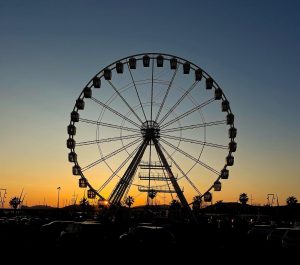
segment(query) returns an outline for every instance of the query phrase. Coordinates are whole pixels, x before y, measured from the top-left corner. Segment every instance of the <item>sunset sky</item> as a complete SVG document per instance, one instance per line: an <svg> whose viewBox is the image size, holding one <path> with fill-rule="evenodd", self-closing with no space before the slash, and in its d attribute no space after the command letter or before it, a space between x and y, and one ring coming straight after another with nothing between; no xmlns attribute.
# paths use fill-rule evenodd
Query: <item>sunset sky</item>
<svg viewBox="0 0 300 265"><path fill-rule="evenodd" d="M68 137L66 129L76 99L88 81L104 67L116 60L134 54L149 52L173 54L191 61L212 75L224 91L229 100L236 119L238 149L235 155L235 164L232 168L230 178L224 183L222 191L215 196L213 200L237 201L239 194L245 192L253 199L252 204L267 204L267 194L277 194L281 205L287 197L294 194L300 201L300 114L299 107L300 89L299 85L300 69L300 1L232 1L170 1L97 1L93 0L81 1L14 1L0 1L0 156L0 188L7 189L7 201L14 196L18 196L24 187L26 205L45 204L55 206L57 202L57 187L61 187L61 205L69 203L74 193L82 198L83 190L78 189L78 179L72 175L72 166L67 159L66 141Z"/></svg>

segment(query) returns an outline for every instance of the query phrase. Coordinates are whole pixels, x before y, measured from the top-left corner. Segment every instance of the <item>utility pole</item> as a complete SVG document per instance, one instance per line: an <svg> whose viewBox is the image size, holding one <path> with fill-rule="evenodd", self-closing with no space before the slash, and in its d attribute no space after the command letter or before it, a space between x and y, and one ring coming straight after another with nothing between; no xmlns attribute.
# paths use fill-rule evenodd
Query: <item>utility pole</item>
<svg viewBox="0 0 300 265"><path fill-rule="evenodd" d="M59 187L57 189L58 191L58 195L57 208L59 208L59 199L61 187Z"/></svg>

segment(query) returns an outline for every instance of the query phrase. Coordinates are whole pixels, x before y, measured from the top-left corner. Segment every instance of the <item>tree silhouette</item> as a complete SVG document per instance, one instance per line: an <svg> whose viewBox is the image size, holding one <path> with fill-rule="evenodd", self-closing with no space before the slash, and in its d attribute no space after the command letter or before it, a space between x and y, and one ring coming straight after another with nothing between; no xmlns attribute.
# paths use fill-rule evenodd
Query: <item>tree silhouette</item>
<svg viewBox="0 0 300 265"><path fill-rule="evenodd" d="M80 200L79 204L81 208L83 211L87 211L90 205L88 199L84 197Z"/></svg>
<svg viewBox="0 0 300 265"><path fill-rule="evenodd" d="M192 208L194 211L198 211L199 210L201 206L202 200L201 196L195 196L194 198L193 196Z"/></svg>
<svg viewBox="0 0 300 265"><path fill-rule="evenodd" d="M131 206L134 202L134 198L132 196L128 196L125 201L125 203L130 209Z"/></svg>
<svg viewBox="0 0 300 265"><path fill-rule="evenodd" d="M295 205L298 201L296 197L294 196L289 196L286 200L287 205Z"/></svg>
<svg viewBox="0 0 300 265"><path fill-rule="evenodd" d="M247 194L246 193L242 193L241 195L240 193L239 200L242 205L246 205L249 199Z"/></svg>
<svg viewBox="0 0 300 265"><path fill-rule="evenodd" d="M20 198L16 197L13 197L9 202L9 204L12 208L17 209L21 202Z"/></svg>

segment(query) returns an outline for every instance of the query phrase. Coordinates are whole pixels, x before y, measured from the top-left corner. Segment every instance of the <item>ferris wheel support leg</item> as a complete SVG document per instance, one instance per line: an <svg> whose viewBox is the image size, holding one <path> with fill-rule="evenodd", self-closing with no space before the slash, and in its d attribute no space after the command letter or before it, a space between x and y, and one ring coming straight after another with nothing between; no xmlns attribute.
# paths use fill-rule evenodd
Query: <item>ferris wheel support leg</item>
<svg viewBox="0 0 300 265"><path fill-rule="evenodd" d="M125 192L129 185L129 184L133 182L131 181L134 176L138 166L142 158L148 144L148 140L145 139L134 157L131 162L124 174L114 189L109 198L109 200L110 204L115 206L119 205L122 198Z"/></svg>
<svg viewBox="0 0 300 265"><path fill-rule="evenodd" d="M191 222L195 224L198 224L198 222L191 209L183 193L178 184L170 167L161 149L157 140L155 139L153 139L153 140L157 153L159 156L167 172L171 182L178 197L185 211L189 216Z"/></svg>

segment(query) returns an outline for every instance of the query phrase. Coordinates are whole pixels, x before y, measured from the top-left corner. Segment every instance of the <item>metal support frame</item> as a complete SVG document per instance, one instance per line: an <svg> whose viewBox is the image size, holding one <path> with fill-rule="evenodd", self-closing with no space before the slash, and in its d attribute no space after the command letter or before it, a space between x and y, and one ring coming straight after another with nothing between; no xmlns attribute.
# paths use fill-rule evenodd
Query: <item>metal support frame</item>
<svg viewBox="0 0 300 265"><path fill-rule="evenodd" d="M157 152L166 170L171 182L182 205L187 214L189 215L191 222L196 223L198 223L196 218L193 213L182 191L179 186L171 169L169 166L167 161L161 149L157 140L156 138L152 139Z"/></svg>
<svg viewBox="0 0 300 265"><path fill-rule="evenodd" d="M149 142L149 139L145 138L143 142L126 171L118 183L115 187L109 198L109 201L111 205L120 205L121 200L128 187L128 186L131 182L131 181L134 176L138 166L142 158L147 146Z"/></svg>

